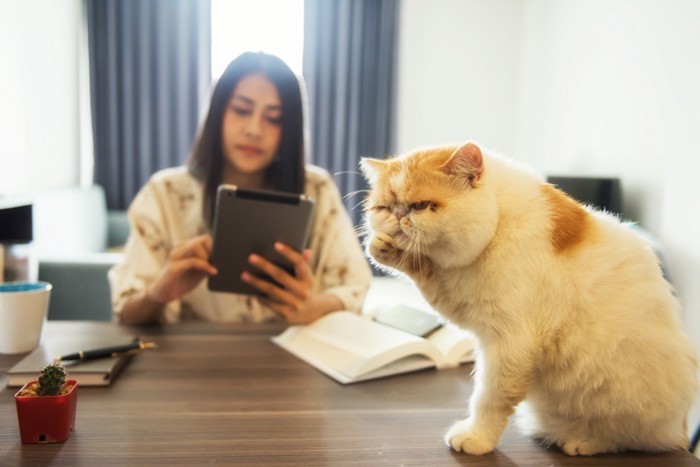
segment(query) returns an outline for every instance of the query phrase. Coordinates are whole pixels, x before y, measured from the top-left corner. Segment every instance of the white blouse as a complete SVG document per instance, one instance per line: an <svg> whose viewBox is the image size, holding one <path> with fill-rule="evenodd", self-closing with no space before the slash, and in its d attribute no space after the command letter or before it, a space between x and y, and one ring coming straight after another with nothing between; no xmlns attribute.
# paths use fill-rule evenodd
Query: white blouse
<svg viewBox="0 0 700 467"><path fill-rule="evenodd" d="M203 185L189 174L185 166L162 170L155 174L136 196L129 208L131 233L125 247L123 260L109 271L113 313L118 316L126 302L134 295L144 291L148 284L153 282L163 267L173 247L181 241L209 232L204 222L202 211ZM316 202L312 221L310 246L312 253L310 264L315 277L314 292L337 295L347 310L360 311L372 277L371 270L362 250L337 188L329 174L319 167L307 165L305 194ZM277 313L261 305L253 296L209 291L205 280L180 299L167 304L163 318L164 323L190 319L197 319L221 322L257 322L281 319Z"/></svg>

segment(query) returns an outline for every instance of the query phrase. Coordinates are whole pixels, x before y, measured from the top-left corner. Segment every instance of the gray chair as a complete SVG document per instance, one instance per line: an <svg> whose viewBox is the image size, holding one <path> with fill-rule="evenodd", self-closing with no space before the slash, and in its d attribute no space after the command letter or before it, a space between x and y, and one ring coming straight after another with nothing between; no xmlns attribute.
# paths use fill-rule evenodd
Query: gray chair
<svg viewBox="0 0 700 467"><path fill-rule="evenodd" d="M90 259L83 258L75 261L68 260L48 259L39 262L39 280L51 283L53 287L50 295L48 320L85 320L108 321L112 320L110 290L107 278L107 272L118 259L119 255L106 253Z"/></svg>
<svg viewBox="0 0 700 467"><path fill-rule="evenodd" d="M34 203L34 247L38 260L38 279L49 282L53 285L49 306L48 319L53 320L111 320L111 302L107 271L122 258L117 248L125 243L129 233L128 219L125 211L108 211L104 190L98 184L88 187L72 187L53 190L37 196Z"/></svg>

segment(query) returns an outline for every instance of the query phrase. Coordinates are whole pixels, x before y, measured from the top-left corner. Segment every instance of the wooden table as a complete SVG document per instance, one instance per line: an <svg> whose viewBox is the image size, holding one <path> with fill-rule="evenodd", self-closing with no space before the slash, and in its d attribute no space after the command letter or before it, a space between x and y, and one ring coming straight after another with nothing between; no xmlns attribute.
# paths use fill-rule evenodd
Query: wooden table
<svg viewBox="0 0 700 467"><path fill-rule="evenodd" d="M464 416L471 385L468 366L452 370L426 371L343 387L270 342L269 337L281 331L279 325L250 326L193 323L150 328L118 328L159 342L159 349L136 355L110 387L82 387L79 391L76 427L69 440L61 444L21 445L13 398L16 389L6 388L6 369L19 360L19 356L0 356L0 465L191 465L214 464L240 465L355 466L400 465L448 466L453 465L496 466L681 466L700 465L700 461L684 450L664 455L631 453L573 458L519 435L510 425L495 452L484 456L470 456L452 451L443 444L442 437L451 422ZM49 322L49 333L99 332L114 325L102 322Z"/></svg>

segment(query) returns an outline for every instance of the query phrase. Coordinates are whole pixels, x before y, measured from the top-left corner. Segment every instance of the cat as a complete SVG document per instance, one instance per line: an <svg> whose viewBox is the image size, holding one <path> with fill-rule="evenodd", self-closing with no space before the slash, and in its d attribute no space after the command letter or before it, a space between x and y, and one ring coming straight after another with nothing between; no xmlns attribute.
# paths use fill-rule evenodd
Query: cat
<svg viewBox="0 0 700 467"><path fill-rule="evenodd" d="M680 330L679 305L649 242L614 215L582 205L517 162L468 142L460 146L431 147L386 160L363 158L359 164L370 188L365 204L365 250L373 263L391 273L408 275L435 310L458 326L472 331L477 341L474 386L467 419L455 422L445 435L445 442L455 450L479 456L495 449L512 413L525 434L557 446L567 455L586 455L627 450L664 451L686 448L688 442L686 417L697 391L695 352L689 340Z"/></svg>

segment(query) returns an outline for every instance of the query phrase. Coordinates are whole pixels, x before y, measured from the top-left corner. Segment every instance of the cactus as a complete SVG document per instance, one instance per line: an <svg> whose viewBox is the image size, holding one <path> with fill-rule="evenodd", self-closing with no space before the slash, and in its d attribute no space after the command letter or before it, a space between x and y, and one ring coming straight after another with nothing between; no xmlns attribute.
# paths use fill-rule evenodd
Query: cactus
<svg viewBox="0 0 700 467"><path fill-rule="evenodd" d="M36 389L37 396L52 396L61 395L63 387L65 384L67 374L65 368L58 363L52 363L43 368L38 379L38 385Z"/></svg>

